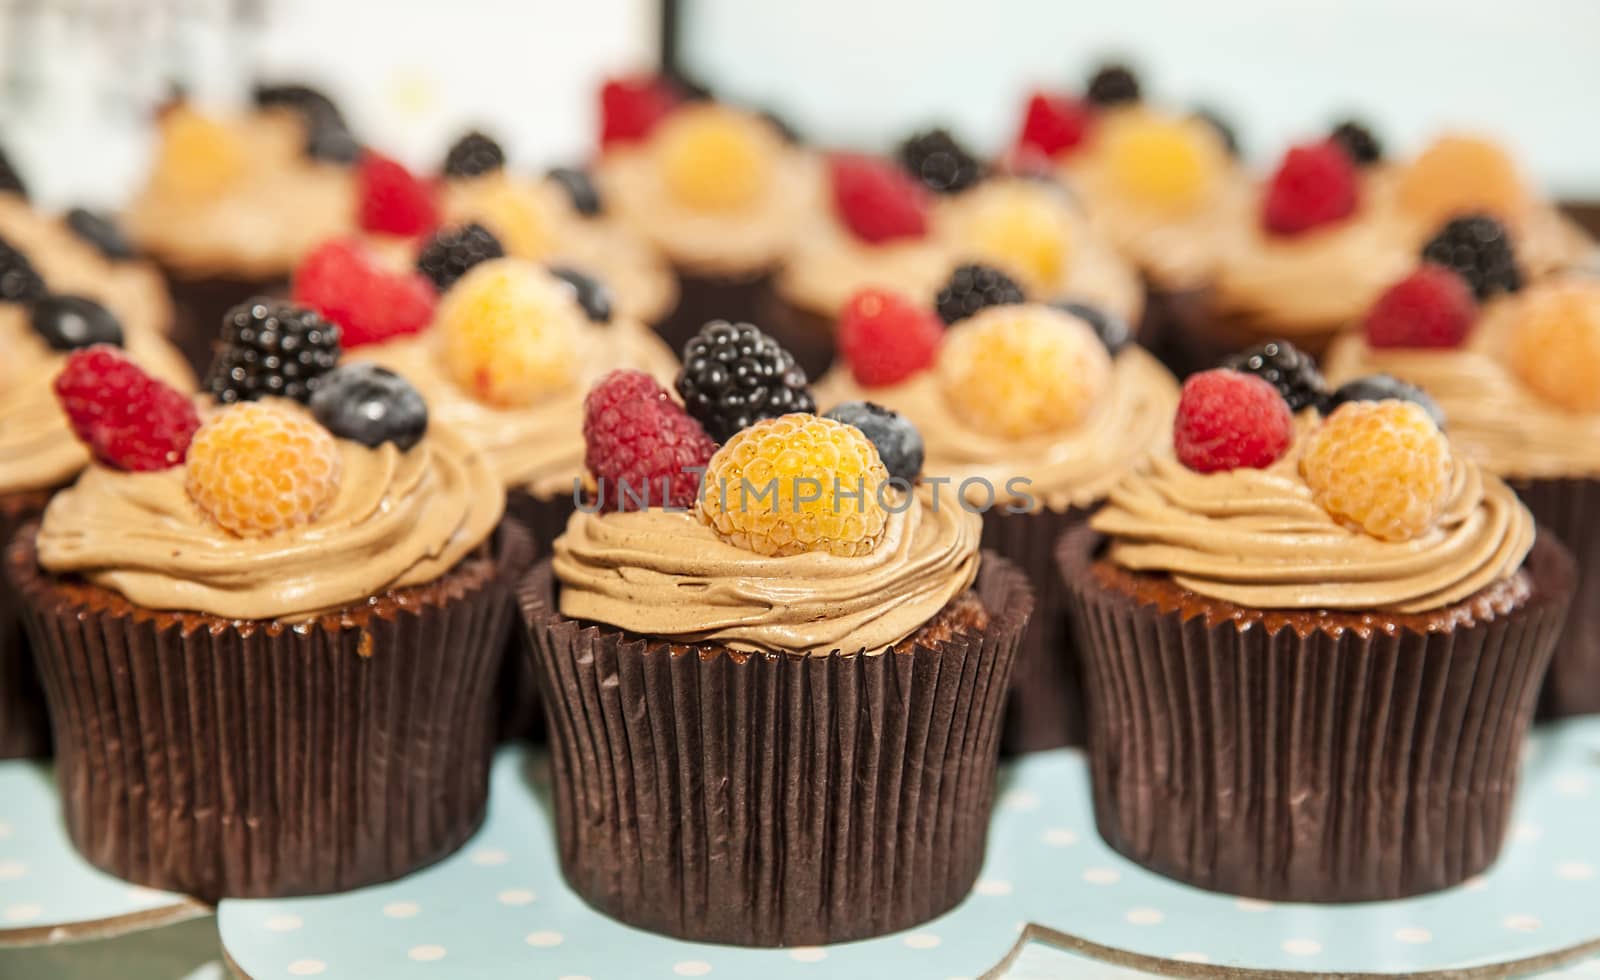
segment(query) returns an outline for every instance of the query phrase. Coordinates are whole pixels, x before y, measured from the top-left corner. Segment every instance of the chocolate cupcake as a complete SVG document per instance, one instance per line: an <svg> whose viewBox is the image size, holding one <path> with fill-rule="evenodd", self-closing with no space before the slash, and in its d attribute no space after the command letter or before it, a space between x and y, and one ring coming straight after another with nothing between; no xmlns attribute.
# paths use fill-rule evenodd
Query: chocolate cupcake
<svg viewBox="0 0 1600 980"><path fill-rule="evenodd" d="M1395 899L1445 888L1487 868L1498 854L1508 825L1522 744L1574 584L1571 557L1553 538L1535 534L1535 521L1508 486L1451 447L1422 404L1394 399L1344 403L1323 420L1309 409L1295 420L1280 395L1260 378L1218 369L1186 381L1175 424L1175 452L1119 485L1092 521L1061 542L1062 571L1072 595L1088 683L1090 768L1097 826L1108 844L1145 867L1197 887L1274 900L1327 902Z"/></svg>
<svg viewBox="0 0 1600 980"><path fill-rule="evenodd" d="M142 885L185 892L209 901L345 890L402 876L448 854L472 835L484 813L497 702L495 689L512 614L507 582L525 570L532 550L510 524L494 542L504 498L488 458L447 427L429 424L421 398L399 377L363 364L329 370L338 332L309 312L255 306L255 329L222 349L240 368L212 402L195 405L104 347L74 353L58 386L68 412L80 419L98 458L73 487L55 495L38 525L23 529L7 553L7 570L20 594L53 719L61 802L72 843L96 867ZM301 355L283 362L252 355L279 344Z"/></svg>
<svg viewBox="0 0 1600 980"><path fill-rule="evenodd" d="M872 318L853 325L844 338L845 361L816 386L818 404L827 410L842 403L871 402L901 413L919 428L925 441L927 478L947 481L968 505L983 512L984 545L1019 566L1034 584L1039 601L1019 655L1006 721L1004 748L1015 753L1082 743L1085 732L1077 657L1067 625L1068 609L1055 567L1054 544L1063 531L1080 523L1119 480L1170 441L1170 420L1178 389L1172 377L1147 351L1129 342L1127 323L1094 308L1020 304L1020 293L996 287L991 276L967 274L941 294L941 310L955 322L944 335L931 311L903 301L888 303ZM959 318L984 302L998 302L966 317Z"/></svg>
<svg viewBox="0 0 1600 980"><path fill-rule="evenodd" d="M561 867L568 884L589 904L627 924L695 941L771 946L842 942L907 928L946 911L967 894L982 862L1006 680L1032 601L1026 581L1007 562L979 552L980 521L948 492L891 481L883 458L863 429L802 412L758 421L732 435L720 449L663 391L637 376L608 379L592 393L586 425L598 507L574 514L552 557L522 581L520 599L550 717L554 806ZM660 489L630 503L629 484Z"/></svg>

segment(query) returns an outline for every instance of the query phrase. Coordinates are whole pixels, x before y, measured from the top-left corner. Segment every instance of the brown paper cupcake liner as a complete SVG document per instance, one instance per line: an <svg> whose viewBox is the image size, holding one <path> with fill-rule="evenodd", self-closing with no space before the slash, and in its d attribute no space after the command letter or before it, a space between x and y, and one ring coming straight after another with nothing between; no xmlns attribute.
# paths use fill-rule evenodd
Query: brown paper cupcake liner
<svg viewBox="0 0 1600 980"><path fill-rule="evenodd" d="M1272 900L1320 902L1396 899L1449 887L1487 868L1498 855L1507 828L1523 740L1572 588L1572 559L1553 538L1541 536L1525 567L1533 587L1528 599L1507 614L1470 616L1460 605L1430 618L1426 629L1376 624L1358 614L1266 613L1189 595L1180 603L1133 593L1099 578L1092 564L1100 541L1087 527L1064 538L1060 558L1076 604L1087 679L1090 768L1097 828L1109 845L1140 865L1200 888Z"/></svg>
<svg viewBox="0 0 1600 980"><path fill-rule="evenodd" d="M1551 718L1600 712L1600 481L1586 478L1536 479L1510 482L1540 525L1562 542L1572 553L1578 566L1576 591L1540 697L1538 709L1540 717Z"/></svg>
<svg viewBox="0 0 1600 980"><path fill-rule="evenodd" d="M561 867L568 884L594 908L630 925L686 939L756 946L819 944L860 939L914 926L954 906L967 894L980 868L994 789L1000 714L1013 655L1032 604L1031 589L1012 565L986 554L975 589L990 617L986 628L967 627L881 655L835 654L820 656L744 654L713 646L676 646L566 619L556 611L550 566L543 562L521 583L520 598L551 716L552 784Z"/></svg>
<svg viewBox="0 0 1600 980"><path fill-rule="evenodd" d="M1267 317L1222 311L1216 308L1214 294L1207 288L1161 297L1163 328L1158 357L1181 379L1193 373L1217 367L1227 356L1271 339L1287 339L1299 349L1320 361L1342 323L1329 324L1322 330L1308 331L1302 327L1287 329Z"/></svg>
<svg viewBox="0 0 1600 980"><path fill-rule="evenodd" d="M49 725L43 693L40 687L22 620L21 600L0 567L0 759L41 757L48 754L50 741ZM49 498L48 491L26 491L0 495L0 550L7 545L22 526L41 515Z"/></svg>
<svg viewBox="0 0 1600 980"><path fill-rule="evenodd" d="M706 322L713 320L743 321L761 325L760 318L768 310L773 278L768 270L754 272L747 276L700 274L680 268L677 272L679 295L677 306L670 314L653 327L679 357L688 340L695 336Z"/></svg>
<svg viewBox="0 0 1600 980"><path fill-rule="evenodd" d="M448 855L470 837L484 816L497 706L495 687L513 618L510 583L525 570L503 559L531 554L520 528L506 522L499 533L498 561L485 551L431 584L392 593L302 626L140 609L112 591L43 573L34 562L33 527L23 528L6 557L20 592L53 717L60 794L69 838L90 863L125 880L203 898L288 896L347 890L399 877Z"/></svg>
<svg viewBox="0 0 1600 980"><path fill-rule="evenodd" d="M259 278L219 276L188 277L164 268L176 315L170 337L200 378L209 367L225 314L234 306L256 296L286 296L290 289L284 277Z"/></svg>
<svg viewBox="0 0 1600 980"><path fill-rule="evenodd" d="M537 677L530 659L525 655L526 633L522 630L514 630L500 682L501 706L500 736L504 740L543 742L546 732L545 717ZM547 556L554 540L564 533L568 520L575 508L570 491L550 498L535 497L524 489L508 491L506 515L530 531L536 557Z"/></svg>

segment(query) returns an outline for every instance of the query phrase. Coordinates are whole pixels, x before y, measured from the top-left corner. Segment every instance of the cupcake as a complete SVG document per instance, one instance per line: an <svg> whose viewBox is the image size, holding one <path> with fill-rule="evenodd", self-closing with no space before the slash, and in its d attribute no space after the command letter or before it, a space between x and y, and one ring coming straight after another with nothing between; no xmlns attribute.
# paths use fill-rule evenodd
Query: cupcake
<svg viewBox="0 0 1600 980"><path fill-rule="evenodd" d="M1060 550L1088 683L1090 773L1097 826L1106 843L1141 865L1196 887L1271 900L1329 902L1397 899L1455 885L1494 862L1508 825L1523 741L1574 584L1572 558L1555 539L1535 532L1534 518L1505 484L1454 449L1422 404L1397 398L1347 401L1322 418L1309 409L1296 418L1277 389L1258 376L1218 368L1186 381L1174 421L1174 451L1121 482L1087 526L1063 537Z"/></svg>
<svg viewBox="0 0 1600 980"><path fill-rule="evenodd" d="M1024 578L1003 560L979 552L980 521L949 492L893 478L868 432L805 412L753 420L717 446L708 432L645 376L623 372L603 380L588 397L585 425L595 505L574 514L552 557L523 579L518 591L550 717L554 813L562 875L584 901L625 924L695 941L774 946L847 942L910 927L951 908L967 894L980 868L992 798L1003 691L1032 597ZM715 429L743 412L690 399ZM914 436L896 419L896 441Z"/></svg>
<svg viewBox="0 0 1600 980"><path fill-rule="evenodd" d="M107 347L73 353L56 384L63 406L97 456L76 484L54 496L39 523L22 529L7 554L7 569L20 594L53 719L60 796L70 839L92 865L141 885L189 893L207 901L339 891L397 878L446 855L471 836L483 817L494 731L495 688L512 616L507 583L525 570L532 548L509 528L496 537L505 499L488 457L447 427L430 422L418 393L397 375L361 363L335 368L338 332L311 312L262 302L239 313L250 321L221 348L233 381L213 402L192 403Z"/></svg>
<svg viewBox="0 0 1600 980"><path fill-rule="evenodd" d="M841 323L840 338L843 361L816 386L822 407L866 402L899 412L914 423L925 439L925 479L947 481L969 505L983 511L983 544L1018 565L1031 579L1039 599L1019 656L1005 727L1005 748L1013 753L1082 743L1084 725L1077 659L1066 624L1067 606L1055 569L1053 544L1064 530L1077 525L1127 473L1168 442L1177 383L1150 353L1132 343L1126 322L1093 306L1028 304L991 269L971 267L940 294L939 313L953 324L945 331L934 311L896 294L867 292Z"/></svg>
<svg viewBox="0 0 1600 980"><path fill-rule="evenodd" d="M1330 379L1356 391L1376 385L1419 385L1438 404L1458 451L1514 487L1539 523L1571 549L1578 562L1577 592L1566 628L1556 649L1539 708L1547 716L1600 712L1600 537L1590 518L1600 481L1600 295L1600 279L1574 273L1553 275L1524 286L1506 234L1485 218L1458 220L1442 239L1460 246L1437 250L1434 256L1453 265L1425 262L1381 295L1357 326L1334 342L1326 364Z"/></svg>

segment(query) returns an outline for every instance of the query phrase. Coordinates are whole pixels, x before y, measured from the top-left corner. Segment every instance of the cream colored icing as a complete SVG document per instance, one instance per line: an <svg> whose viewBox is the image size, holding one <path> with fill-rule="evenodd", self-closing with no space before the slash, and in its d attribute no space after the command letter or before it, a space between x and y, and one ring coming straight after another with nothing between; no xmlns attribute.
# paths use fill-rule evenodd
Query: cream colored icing
<svg viewBox="0 0 1600 980"><path fill-rule="evenodd" d="M924 237L873 244L858 239L827 210L813 214L786 257L774 286L784 301L805 311L825 316L835 316L854 293L869 286L894 290L930 303L956 264L954 249L933 232Z"/></svg>
<svg viewBox="0 0 1600 980"><path fill-rule="evenodd" d="M658 510L605 514L575 513L554 545L553 570L561 585L560 611L569 618L605 623L632 633L684 643L716 642L739 650L824 655L837 651L879 653L914 633L972 585L978 568L982 518L960 506L952 493L920 487L899 512L890 514L883 541L867 556L843 558L822 552L769 558L726 543L692 514Z"/></svg>

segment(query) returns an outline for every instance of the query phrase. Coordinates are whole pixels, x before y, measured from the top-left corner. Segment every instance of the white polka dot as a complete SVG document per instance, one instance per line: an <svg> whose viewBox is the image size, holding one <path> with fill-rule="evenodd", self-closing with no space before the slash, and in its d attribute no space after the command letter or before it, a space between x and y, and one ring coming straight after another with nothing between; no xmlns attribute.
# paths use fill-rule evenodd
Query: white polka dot
<svg viewBox="0 0 1600 980"><path fill-rule="evenodd" d="M560 945L564 942L564 935L558 931L542 930L531 933L525 937L525 941L528 945L538 947L552 947Z"/></svg>
<svg viewBox="0 0 1600 980"><path fill-rule="evenodd" d="M1237 898L1234 903L1236 908L1241 911L1252 912L1262 912L1271 910L1274 907L1272 903L1262 900L1250 898Z"/></svg>
<svg viewBox="0 0 1600 980"><path fill-rule="evenodd" d="M420 911L420 907L416 902L393 902L385 905L382 911L384 916L396 919L405 919L417 916Z"/></svg>
<svg viewBox="0 0 1600 980"><path fill-rule="evenodd" d="M1532 823L1524 822L1516 825L1511 832L1514 840L1530 842L1539 840L1543 834L1542 826Z"/></svg>
<svg viewBox="0 0 1600 980"><path fill-rule="evenodd" d="M1146 907L1138 907L1129 910L1125 915L1126 922L1137 925L1156 925L1164 922L1164 914L1158 909Z"/></svg>
<svg viewBox="0 0 1600 980"><path fill-rule="evenodd" d="M1555 872L1561 879L1576 881L1588 880L1594 877L1594 869L1592 865L1578 861L1562 862L1556 866Z"/></svg>
<svg viewBox="0 0 1600 980"><path fill-rule="evenodd" d="M699 960L677 962L673 967L673 971L676 975L692 977L703 976L712 972L712 967L709 963Z"/></svg>
<svg viewBox="0 0 1600 980"><path fill-rule="evenodd" d="M917 933L906 937L903 942L906 947L914 949L930 949L938 947L942 941L939 936L928 933Z"/></svg>
<svg viewBox="0 0 1600 980"><path fill-rule="evenodd" d="M287 972L293 976L302 977L319 975L326 971L327 966L323 961L312 959L302 959L290 963L287 968Z"/></svg>
<svg viewBox="0 0 1600 980"><path fill-rule="evenodd" d="M27 874L27 867L22 861L9 860L0 862L0 881L19 879Z"/></svg>
<svg viewBox="0 0 1600 980"><path fill-rule="evenodd" d="M1300 938L1293 938L1284 941L1281 946L1284 952L1297 956L1313 956L1319 954L1322 950L1322 944L1316 940Z"/></svg>
<svg viewBox="0 0 1600 980"><path fill-rule="evenodd" d="M1096 885L1107 885L1114 884L1120 880L1120 873L1114 869L1099 867L1084 870L1082 877L1085 882Z"/></svg>
<svg viewBox="0 0 1600 980"><path fill-rule="evenodd" d="M407 954L411 960L421 962L428 962L440 960L446 956L447 950L443 946L432 944L417 945L410 949Z"/></svg>
<svg viewBox="0 0 1600 980"><path fill-rule="evenodd" d="M1055 847L1064 847L1074 845L1079 839L1077 833L1070 829L1057 827L1046 830L1042 838L1045 844Z"/></svg>
<svg viewBox="0 0 1600 980"><path fill-rule="evenodd" d="M495 866L505 864L509 859L509 855L504 850L487 848L474 851L470 857L472 863L482 866Z"/></svg>
<svg viewBox="0 0 1600 980"><path fill-rule="evenodd" d="M1515 914L1504 918L1503 923L1504 927L1514 931L1531 932L1539 930L1542 925L1541 921L1535 916L1524 914Z"/></svg>
<svg viewBox="0 0 1600 980"><path fill-rule="evenodd" d="M7 839L11 837L13 832L12 826L8 823L4 822L0 822L0 839Z"/></svg>
<svg viewBox="0 0 1600 980"><path fill-rule="evenodd" d="M1197 952L1181 952L1174 955L1173 959L1183 962L1204 964L1211 962L1211 958L1208 954Z"/></svg>
<svg viewBox="0 0 1600 980"><path fill-rule="evenodd" d="M1557 793L1564 796L1575 797L1586 795L1589 791L1589 781L1587 775L1580 773L1566 773L1556 779L1554 784Z"/></svg>
<svg viewBox="0 0 1600 980"><path fill-rule="evenodd" d="M1418 927L1403 927L1396 930L1393 935L1396 940L1403 943L1418 945L1431 942L1433 938L1432 934L1429 930Z"/></svg>
<svg viewBox="0 0 1600 980"><path fill-rule="evenodd" d="M34 904L13 904L4 909L3 918L10 922L26 922L38 919L43 913L41 906Z"/></svg>
<svg viewBox="0 0 1600 980"><path fill-rule="evenodd" d="M813 947L798 947L790 950L790 958L798 962L807 963L819 962L826 959L827 953L823 948L811 946Z"/></svg>
<svg viewBox="0 0 1600 980"><path fill-rule="evenodd" d="M1461 887L1466 890L1471 891L1477 891L1485 889L1488 884L1485 876L1481 875L1476 875L1466 880Z"/></svg>
<svg viewBox="0 0 1600 980"><path fill-rule="evenodd" d="M974 889L978 894L991 897L1000 897L1010 895L1014 888L1010 881L999 879L986 879L978 882Z"/></svg>
<svg viewBox="0 0 1600 980"><path fill-rule="evenodd" d="M286 932L298 930L304 925L303 920L300 916L293 914L279 914L270 916L264 920L263 925L270 932Z"/></svg>
<svg viewBox="0 0 1600 980"><path fill-rule="evenodd" d="M502 891L497 895L497 899L500 904L511 906L518 906L530 904L535 900L535 894L531 890L523 889L508 889Z"/></svg>
<svg viewBox="0 0 1600 980"><path fill-rule="evenodd" d="M1001 799L1001 806L1008 809L1031 811L1037 809L1040 805L1040 798L1030 790L1014 789L1006 792Z"/></svg>

